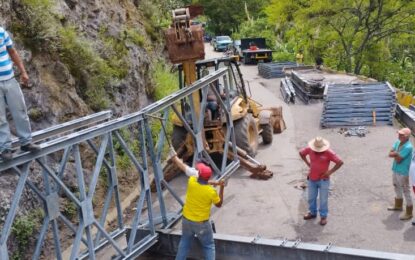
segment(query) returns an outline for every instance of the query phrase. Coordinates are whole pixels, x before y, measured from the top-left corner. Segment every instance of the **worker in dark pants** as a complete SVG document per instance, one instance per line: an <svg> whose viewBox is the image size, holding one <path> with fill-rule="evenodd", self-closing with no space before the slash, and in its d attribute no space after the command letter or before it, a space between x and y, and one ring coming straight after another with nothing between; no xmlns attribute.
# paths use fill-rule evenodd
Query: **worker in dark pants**
<svg viewBox="0 0 415 260"><path fill-rule="evenodd" d="M322 56L320 55L318 55L315 60L316 65L316 69L321 70L323 67L323 61L324 63Z"/></svg>
<svg viewBox="0 0 415 260"><path fill-rule="evenodd" d="M170 152L171 159L179 168L182 171L189 177L185 203L183 207L182 234L177 253L176 260L185 260L195 238L199 241L202 246L204 255L204 259L209 260L215 259L215 246L213 236L213 232L211 224L209 220L211 207L213 203L216 207L221 207L223 202L224 185L224 181L209 181L212 175L212 169L207 165L203 163L197 163L195 168L187 166L177 155L172 148ZM220 186L219 195L217 192L213 186Z"/></svg>
<svg viewBox="0 0 415 260"><path fill-rule="evenodd" d="M6 115L6 106L8 106L16 127L16 132L20 142L22 151L32 151L39 150L38 146L31 143L32 139L31 129L23 94L17 81L14 76L13 67L13 63L17 66L21 74L20 79L22 85L28 86L29 78L24 66L17 52L13 46L13 42L7 32L0 26L0 157L4 160L9 160L13 158L11 147L11 136L9 126Z"/></svg>

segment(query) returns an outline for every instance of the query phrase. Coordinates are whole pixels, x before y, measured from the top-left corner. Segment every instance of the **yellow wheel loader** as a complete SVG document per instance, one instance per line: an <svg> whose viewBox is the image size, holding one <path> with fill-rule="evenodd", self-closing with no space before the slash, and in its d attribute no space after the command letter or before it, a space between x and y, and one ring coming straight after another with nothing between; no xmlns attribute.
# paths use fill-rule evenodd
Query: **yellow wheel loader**
<svg viewBox="0 0 415 260"><path fill-rule="evenodd" d="M259 103L248 97L243 78L237 60L231 57L204 60L204 49L202 28L198 25L191 25L190 20L194 12L190 7L173 10L173 23L166 33L166 42L170 60L177 65L179 77L180 88L184 88L213 71L226 66L231 76L217 80L211 88L215 88L217 93L221 93L223 86L227 84L231 105L231 114L234 125L235 141L238 148L238 154L241 165L251 171L253 178L267 179L272 177L272 172L268 171L265 166L253 159L257 152L260 134L265 145L272 143L273 133L283 131L285 126L282 116L282 107L263 108ZM205 113L203 135L205 149L211 155L219 154L223 155L224 151L226 128L225 122L220 111L225 108L218 106L214 118L207 109ZM187 162L194 157L194 140L184 127L182 121L174 114L172 121L173 125L172 144L180 158ZM191 125L190 119L192 111L199 116L200 109L201 93L195 92L192 97L193 101L192 110L187 102L182 100L179 110L182 116ZM164 169L164 178L167 182L180 173L174 164L168 163ZM234 155L230 151L226 156L229 160L233 159Z"/></svg>

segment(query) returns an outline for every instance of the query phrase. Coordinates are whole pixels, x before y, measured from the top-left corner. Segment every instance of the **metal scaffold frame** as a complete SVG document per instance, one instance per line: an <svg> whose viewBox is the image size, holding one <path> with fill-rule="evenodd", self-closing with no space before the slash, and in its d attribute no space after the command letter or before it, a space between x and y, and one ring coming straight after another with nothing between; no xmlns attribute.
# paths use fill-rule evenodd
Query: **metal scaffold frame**
<svg viewBox="0 0 415 260"><path fill-rule="evenodd" d="M162 185L183 206L181 199L163 178L162 153L167 138L164 130L169 120L169 112L173 111L193 138L195 147L193 164L201 157L211 162L217 179L225 178L234 172L240 165L237 155L229 162L227 155L228 151L237 154L232 118L230 114L230 101L231 75L227 68L222 68L186 87L154 103L135 113L109 120L111 113L107 111L99 113L43 130L33 134L33 139L37 141L44 140L40 145L42 149L36 152L24 152L17 154L12 160L0 162L0 177L12 173L19 177L6 219L1 229L0 246L0 259L9 260L8 243L22 195L27 188L33 191L43 206L43 222L40 229L32 259L39 259L46 236L50 229L53 237L56 259L64 259L59 224L64 225L75 234L69 259L95 259L97 252L105 246L115 250L117 259L130 259L139 255L155 243L158 236L155 228L170 228L181 216L182 207L177 208L172 214L168 212L163 194ZM127 245L123 247L119 240L127 231L123 216L116 163L117 152L114 146L115 142L128 157L137 172L140 185L140 193L127 239ZM209 86L218 98L226 125L223 159L221 166L216 166L206 149L203 137L204 117ZM107 177L107 187L102 211L96 216L93 200L99 180L105 173ZM69 161L74 161L78 192L71 191L62 179ZM64 196L77 206L77 221L71 221L60 210L60 199ZM86 148L95 153L91 178L86 180L83 165L84 161L83 154ZM131 139L126 140L120 130L125 127L136 130L134 138L139 145L139 152L134 152L130 145ZM155 202L151 199L150 183L150 172L154 177L157 190L156 194L160 216L155 216ZM30 169L33 164L41 168L42 185L33 183L28 176L33 173ZM116 228L106 228L106 222L112 203L117 213ZM223 77L226 99L222 100L217 91L210 84ZM185 118L175 105L183 101L190 105L190 118ZM201 93L201 107L199 115L195 113L192 94L197 91ZM159 119L162 125L155 142L152 129L155 118ZM139 228L146 228L149 234L138 238ZM51 161L59 161L58 166ZM15 139L14 146L18 144Z"/></svg>

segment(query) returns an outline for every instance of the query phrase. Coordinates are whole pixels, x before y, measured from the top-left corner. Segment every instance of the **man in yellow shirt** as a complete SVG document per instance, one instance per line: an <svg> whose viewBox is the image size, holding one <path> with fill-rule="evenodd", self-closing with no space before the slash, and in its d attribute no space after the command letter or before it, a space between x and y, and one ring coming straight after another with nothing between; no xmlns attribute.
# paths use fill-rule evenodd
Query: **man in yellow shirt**
<svg viewBox="0 0 415 260"><path fill-rule="evenodd" d="M185 260L194 238L197 238L202 246L205 260L215 260L215 246L213 236L213 232L211 224L209 220L211 207L213 203L216 207L221 207L223 202L224 182L222 181L208 181L212 175L212 169L207 165L203 163L197 163L195 168L187 166L182 160L178 158L173 149L170 153L173 162L178 166L181 171L185 172L189 178L185 202L183 209L182 230L182 236L179 245L176 260ZM220 186L219 195L213 186Z"/></svg>

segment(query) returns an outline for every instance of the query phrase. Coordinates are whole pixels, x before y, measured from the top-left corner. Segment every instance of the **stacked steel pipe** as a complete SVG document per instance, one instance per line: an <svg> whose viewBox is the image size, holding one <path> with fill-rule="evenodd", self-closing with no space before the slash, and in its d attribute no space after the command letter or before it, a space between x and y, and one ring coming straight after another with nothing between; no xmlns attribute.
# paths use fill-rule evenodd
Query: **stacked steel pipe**
<svg viewBox="0 0 415 260"><path fill-rule="evenodd" d="M321 122L321 127L353 126L386 124L392 125L393 115L396 104L396 93L393 87L387 82L377 82L373 83L351 84L333 84L325 86L324 97L324 107Z"/></svg>
<svg viewBox="0 0 415 260"><path fill-rule="evenodd" d="M285 70L285 74L290 75L291 80L296 92L297 97L298 97L306 104L308 104L310 99L323 99L324 95L324 91L325 85L330 84L349 84L362 83L370 81L370 79L366 79L352 74L348 74L322 69L316 69L312 67L308 66L303 66L299 67L295 67Z"/></svg>
<svg viewBox="0 0 415 260"><path fill-rule="evenodd" d="M324 91L324 81L323 83L324 78L323 76L313 79L309 79L301 74L309 71L318 71L314 69L309 70L301 71L292 71L291 76L291 80L297 94L304 103L308 104L309 100L313 98L316 99L322 99Z"/></svg>
<svg viewBox="0 0 415 260"><path fill-rule="evenodd" d="M278 78L285 77L285 74L283 70L284 68L289 67L295 66L295 62L280 62L276 63L259 63L258 66L258 74L267 79L274 78Z"/></svg>

